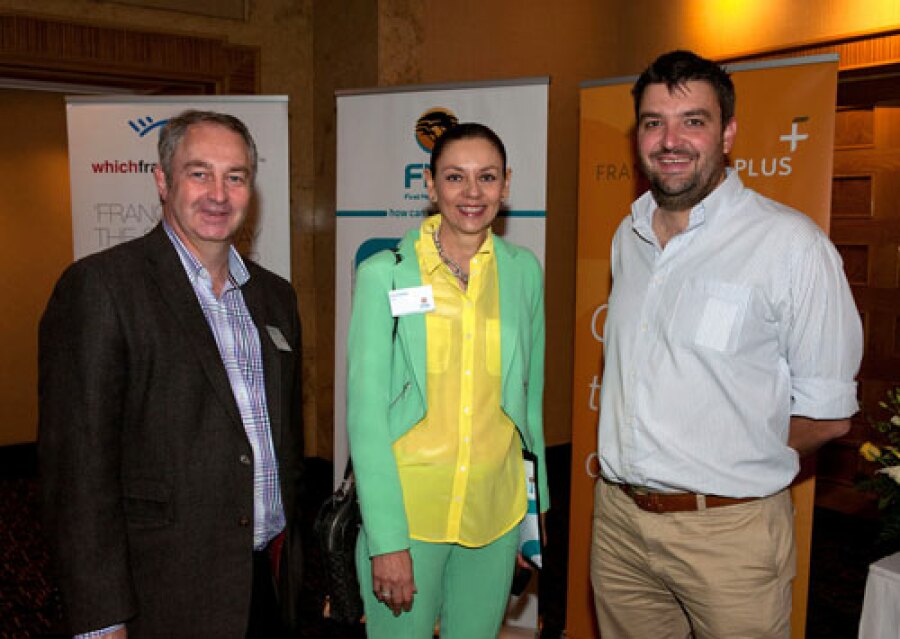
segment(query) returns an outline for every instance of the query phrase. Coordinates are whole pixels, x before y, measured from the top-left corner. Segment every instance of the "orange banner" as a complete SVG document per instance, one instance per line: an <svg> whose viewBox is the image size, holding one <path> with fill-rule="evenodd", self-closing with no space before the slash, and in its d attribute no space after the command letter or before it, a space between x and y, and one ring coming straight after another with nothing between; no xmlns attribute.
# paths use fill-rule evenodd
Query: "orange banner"
<svg viewBox="0 0 900 639"><path fill-rule="evenodd" d="M603 326L610 283L610 243L622 217L630 213L630 203L647 188L634 155L634 113L630 91L634 77L584 86L581 92L578 245L577 253L572 458L568 591L566 634L570 639L599 638L594 616L589 573L589 559L593 485L598 472L596 436L602 363ZM736 89L738 132L729 161L747 186L805 213L827 230L830 211L835 106L838 64L836 56L817 56L729 66ZM794 589L793 637L804 637L815 477L794 485L798 566Z"/></svg>

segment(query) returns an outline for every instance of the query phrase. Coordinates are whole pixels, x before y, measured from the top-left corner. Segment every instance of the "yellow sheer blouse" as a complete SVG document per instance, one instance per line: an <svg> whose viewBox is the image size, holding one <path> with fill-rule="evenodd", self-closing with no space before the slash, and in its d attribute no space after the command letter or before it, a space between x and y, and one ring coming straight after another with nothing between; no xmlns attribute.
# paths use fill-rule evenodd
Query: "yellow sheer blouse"
<svg viewBox="0 0 900 639"><path fill-rule="evenodd" d="M394 447L411 537L423 541L456 543L476 547L491 543L514 527L525 513L526 500L520 439L513 423L501 409L501 376L499 283L491 233L471 262L468 290L463 292L451 272L441 260L432 237L442 220L438 215L425 220L416 249L423 285L432 284L436 309L426 316L427 398L428 409L425 418L394 443Z"/></svg>

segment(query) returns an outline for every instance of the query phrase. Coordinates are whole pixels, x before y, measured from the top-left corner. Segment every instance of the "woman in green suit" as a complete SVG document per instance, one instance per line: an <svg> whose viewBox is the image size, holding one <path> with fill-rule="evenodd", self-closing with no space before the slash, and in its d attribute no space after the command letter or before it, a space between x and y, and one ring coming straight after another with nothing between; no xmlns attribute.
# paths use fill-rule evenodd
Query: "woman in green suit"
<svg viewBox="0 0 900 639"><path fill-rule="evenodd" d="M357 566L366 612L368 637L429 639L439 619L442 638L491 639L497 635L504 614L517 555L519 524L527 510L522 447L537 455L540 503L548 506L542 425L544 315L541 267L532 253L494 236L490 227L509 192L510 175L504 146L492 129L468 122L449 129L435 144L425 182L436 213L402 239L397 250L378 253L361 264L356 277L348 347L348 430L363 522L357 550Z"/></svg>

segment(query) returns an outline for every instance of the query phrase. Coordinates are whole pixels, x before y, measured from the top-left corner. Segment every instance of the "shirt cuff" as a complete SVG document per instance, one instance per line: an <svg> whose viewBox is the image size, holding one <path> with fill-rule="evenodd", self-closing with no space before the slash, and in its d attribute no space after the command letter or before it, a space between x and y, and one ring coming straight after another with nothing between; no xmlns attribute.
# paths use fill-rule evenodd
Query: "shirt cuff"
<svg viewBox="0 0 900 639"><path fill-rule="evenodd" d="M821 420L842 419L849 418L858 411L858 404L856 395L857 385L855 381L849 382L819 378L792 378L792 400L791 415Z"/></svg>
<svg viewBox="0 0 900 639"><path fill-rule="evenodd" d="M125 625L120 623L98 630L74 635L72 639L92 639L106 636L125 627Z"/></svg>

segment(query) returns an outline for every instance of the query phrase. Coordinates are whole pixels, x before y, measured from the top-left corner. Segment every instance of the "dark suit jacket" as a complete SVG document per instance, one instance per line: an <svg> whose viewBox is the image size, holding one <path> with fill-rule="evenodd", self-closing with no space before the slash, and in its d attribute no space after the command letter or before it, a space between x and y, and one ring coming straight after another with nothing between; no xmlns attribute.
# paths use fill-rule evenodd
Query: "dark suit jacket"
<svg viewBox="0 0 900 639"><path fill-rule="evenodd" d="M41 321L39 337L39 453L47 533L56 557L65 608L72 632L98 629L127 619L129 637L244 637L251 595L253 516L253 471L251 450L215 341L174 247L160 225L146 236L75 262L60 278ZM303 442L300 397L300 330L294 291L288 282L248 261L251 277L241 290L260 335L269 414L288 526L283 561L285 608L294 615L299 588L300 532L298 508ZM278 327L290 345L290 353L277 348L266 326Z"/></svg>

